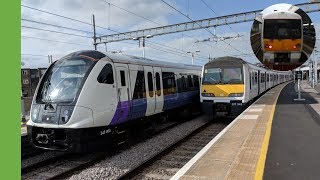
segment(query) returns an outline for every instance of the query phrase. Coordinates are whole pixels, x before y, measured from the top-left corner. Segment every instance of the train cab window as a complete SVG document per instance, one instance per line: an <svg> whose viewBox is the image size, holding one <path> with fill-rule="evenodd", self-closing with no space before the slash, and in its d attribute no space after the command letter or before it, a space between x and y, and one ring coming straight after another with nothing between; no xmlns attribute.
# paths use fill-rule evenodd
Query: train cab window
<svg viewBox="0 0 320 180"><path fill-rule="evenodd" d="M121 86L126 86L125 75L125 73L122 69L120 72L121 84Z"/></svg>
<svg viewBox="0 0 320 180"><path fill-rule="evenodd" d="M301 38L301 20L299 19L266 19L268 20L264 20L264 29L263 34L264 38L269 39L297 39Z"/></svg>
<svg viewBox="0 0 320 180"><path fill-rule="evenodd" d="M138 71L137 74L135 85L133 96L133 99L137 99L144 98L146 97L145 80L144 71Z"/></svg>
<svg viewBox="0 0 320 180"><path fill-rule="evenodd" d="M173 94L177 93L176 92L176 84L175 77L174 73L168 72L162 72L163 89L163 91L164 95Z"/></svg>
<svg viewBox="0 0 320 180"><path fill-rule="evenodd" d="M231 83L237 84L241 84L243 83L243 79L242 70L241 68L224 68L222 74L222 82L224 83L228 83L233 84Z"/></svg>
<svg viewBox="0 0 320 180"><path fill-rule="evenodd" d="M150 72L148 72L147 76L148 80L149 94L150 97L153 97L154 92L153 91L153 82L152 73Z"/></svg>
<svg viewBox="0 0 320 180"><path fill-rule="evenodd" d="M99 83L112 84L114 83L113 71L112 66L111 64L106 64L103 68L98 76L97 80Z"/></svg>
<svg viewBox="0 0 320 180"><path fill-rule="evenodd" d="M157 95L160 96L161 96L161 88L160 79L160 75L157 71L156 76L156 85Z"/></svg>

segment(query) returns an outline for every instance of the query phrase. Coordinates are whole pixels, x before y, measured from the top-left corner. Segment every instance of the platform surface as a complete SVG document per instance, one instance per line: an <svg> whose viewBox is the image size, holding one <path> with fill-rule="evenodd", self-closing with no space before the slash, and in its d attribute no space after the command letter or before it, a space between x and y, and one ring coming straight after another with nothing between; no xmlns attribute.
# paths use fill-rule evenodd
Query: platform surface
<svg viewBox="0 0 320 180"><path fill-rule="evenodd" d="M293 83L291 83L284 88L278 100L272 125L272 129L264 172L264 179L269 180L284 180L288 179L292 180L299 179L320 179L320 102L320 94L318 91L320 88L313 89L304 80L302 83L302 98L307 99L304 101L296 101L292 100L297 97Z"/></svg>
<svg viewBox="0 0 320 180"><path fill-rule="evenodd" d="M219 179L246 179L244 180L254 179L257 173L257 169L259 164L263 167L265 159L268 139L268 126L270 133L271 124L277 99L283 87L289 83L284 83L275 87L267 92L241 114L205 147L181 169L177 173L172 179ZM261 177L263 172L260 171Z"/></svg>

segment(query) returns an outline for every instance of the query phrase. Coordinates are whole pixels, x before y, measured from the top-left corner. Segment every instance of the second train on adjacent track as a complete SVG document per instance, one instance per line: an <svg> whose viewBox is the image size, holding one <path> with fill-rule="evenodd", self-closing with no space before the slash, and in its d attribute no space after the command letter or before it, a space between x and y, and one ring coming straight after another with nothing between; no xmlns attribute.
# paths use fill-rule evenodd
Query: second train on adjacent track
<svg viewBox="0 0 320 180"><path fill-rule="evenodd" d="M200 100L202 104L202 109L209 117L218 116L236 116L240 114L247 103L251 101L269 89L281 83L291 80L293 76L290 71L276 71L253 65L239 58L231 57L221 57L213 60L204 65L202 73L202 80Z"/></svg>

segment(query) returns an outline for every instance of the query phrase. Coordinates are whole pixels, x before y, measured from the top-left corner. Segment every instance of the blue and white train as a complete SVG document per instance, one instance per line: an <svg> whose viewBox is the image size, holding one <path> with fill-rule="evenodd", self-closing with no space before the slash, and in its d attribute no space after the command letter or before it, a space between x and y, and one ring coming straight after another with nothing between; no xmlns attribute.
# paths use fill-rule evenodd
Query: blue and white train
<svg viewBox="0 0 320 180"><path fill-rule="evenodd" d="M45 149L71 151L86 151L91 146L99 145L113 141L125 131L126 127L133 123L151 116L162 114L183 109L188 109L192 103L199 102L199 86L201 71L201 67L197 66L157 61L132 56L108 53L104 53L97 51L89 50L74 52L51 64L39 83L33 99L30 118L27 124L28 133L33 144L37 147Z"/></svg>

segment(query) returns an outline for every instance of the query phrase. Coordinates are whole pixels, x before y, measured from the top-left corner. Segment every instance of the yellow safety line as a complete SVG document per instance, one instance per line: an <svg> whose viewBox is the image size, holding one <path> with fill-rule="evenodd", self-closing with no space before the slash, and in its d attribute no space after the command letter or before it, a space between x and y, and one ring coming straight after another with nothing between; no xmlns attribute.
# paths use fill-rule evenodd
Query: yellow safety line
<svg viewBox="0 0 320 180"><path fill-rule="evenodd" d="M262 180L263 178L264 171L266 158L267 153L268 149L271 132L271 129L274 115L275 109L277 102L279 96L282 90L287 84L280 89L278 96L277 96L274 104L273 105L269 119L267 125L267 127L263 142L261 149L261 150L258 162L256 167L255 178L253 179L258 180Z"/></svg>

